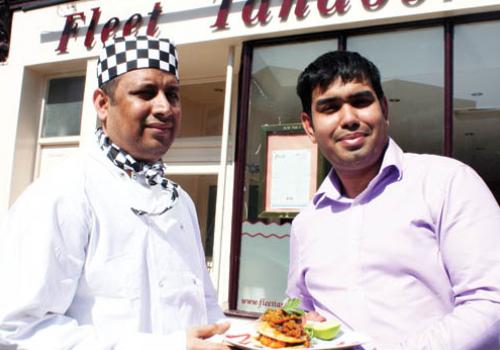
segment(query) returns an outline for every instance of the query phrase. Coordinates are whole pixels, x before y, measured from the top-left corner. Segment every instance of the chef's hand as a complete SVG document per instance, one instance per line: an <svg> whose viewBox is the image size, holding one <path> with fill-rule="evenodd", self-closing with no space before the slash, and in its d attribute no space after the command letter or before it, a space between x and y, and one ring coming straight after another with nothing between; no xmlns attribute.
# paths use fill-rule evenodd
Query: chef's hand
<svg viewBox="0 0 500 350"><path fill-rule="evenodd" d="M231 350L227 345L220 343L212 342L206 339L218 334L222 334L227 331L230 325L228 322L224 322L220 323L212 324L201 326L193 327L187 330L187 350Z"/></svg>
<svg viewBox="0 0 500 350"><path fill-rule="evenodd" d="M323 322L327 319L315 311L311 311L306 313L305 318L306 321L310 321Z"/></svg>

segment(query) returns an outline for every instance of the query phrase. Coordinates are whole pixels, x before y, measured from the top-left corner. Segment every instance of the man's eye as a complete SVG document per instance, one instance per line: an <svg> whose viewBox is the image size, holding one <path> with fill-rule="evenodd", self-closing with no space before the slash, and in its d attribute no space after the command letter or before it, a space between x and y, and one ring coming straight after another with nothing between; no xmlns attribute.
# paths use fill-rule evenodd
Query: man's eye
<svg viewBox="0 0 500 350"><path fill-rule="evenodd" d="M165 93L167 98L169 102L173 104L178 102L180 99L179 93L176 91L168 91Z"/></svg>
<svg viewBox="0 0 500 350"><path fill-rule="evenodd" d="M376 100L371 96L361 96L363 97L353 98L350 102L350 103L353 107L358 108L364 108L369 106Z"/></svg>
<svg viewBox="0 0 500 350"><path fill-rule="evenodd" d="M329 114L337 112L340 109L340 105L334 104L325 104L327 105L322 105L318 107L318 112L322 113Z"/></svg>
<svg viewBox="0 0 500 350"><path fill-rule="evenodd" d="M156 94L156 92L152 90L140 90L135 93L135 94L141 98L148 100L153 98Z"/></svg>

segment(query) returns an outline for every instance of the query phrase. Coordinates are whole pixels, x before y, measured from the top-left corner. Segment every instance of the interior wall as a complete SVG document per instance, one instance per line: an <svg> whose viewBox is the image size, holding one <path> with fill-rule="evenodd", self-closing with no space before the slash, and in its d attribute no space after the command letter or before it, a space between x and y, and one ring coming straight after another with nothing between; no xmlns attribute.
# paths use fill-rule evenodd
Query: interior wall
<svg viewBox="0 0 500 350"><path fill-rule="evenodd" d="M220 136L222 133L222 126L224 95L224 81L219 82L195 84L191 85L185 85L181 86L182 121L180 133L177 137L191 137L214 136Z"/></svg>
<svg viewBox="0 0 500 350"><path fill-rule="evenodd" d="M187 98L182 98L182 115L181 128L179 133L177 137L196 137L203 136L204 127L203 126L207 114L206 111L206 106L194 103L188 103Z"/></svg>
<svg viewBox="0 0 500 350"><path fill-rule="evenodd" d="M189 194L195 205L199 222L202 243L204 243L206 238L207 226L208 203L209 193L209 187L213 185L217 185L217 175L172 175L168 177L173 181L177 183Z"/></svg>

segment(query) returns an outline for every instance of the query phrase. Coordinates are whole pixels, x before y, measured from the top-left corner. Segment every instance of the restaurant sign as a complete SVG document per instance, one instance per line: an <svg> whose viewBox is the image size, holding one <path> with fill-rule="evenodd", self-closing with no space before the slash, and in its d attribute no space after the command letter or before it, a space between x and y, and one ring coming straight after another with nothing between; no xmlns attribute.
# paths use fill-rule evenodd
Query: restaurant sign
<svg viewBox="0 0 500 350"><path fill-rule="evenodd" d="M79 24L86 24L86 17L84 12L78 12L66 16L66 22L56 50L60 53L67 53L67 48L68 42L71 36L77 36L79 28ZM94 45L94 37L101 14L100 7L96 7L92 9L92 14L85 38L84 44L87 49L91 49ZM121 23L119 17L111 17L102 27L100 38L103 43L111 36L113 36L120 29ZM123 37L137 32L142 25L143 19L142 14L135 13L126 20L123 26ZM154 6L152 12L148 13L150 16L147 26L146 35L154 35L157 29L157 21L163 9L158 1Z"/></svg>
<svg viewBox="0 0 500 350"><path fill-rule="evenodd" d="M427 0L316 0L316 9L324 18L335 14L342 15L348 13L355 1L359 1L366 11L373 12L380 10L390 1L399 1L407 7L417 7ZM122 28L122 35L125 36L137 33L143 24L143 16L139 13L135 13L122 23L118 17L113 17L107 20L102 27L100 35L101 42L105 42L110 36L114 36ZM249 27L257 24L265 25L272 19L270 8L271 0L246 0L241 11L241 20ZM68 43L71 36L77 37L79 26L86 24L87 16L83 11L66 15L65 24L56 51L60 53L67 53ZM282 21L286 21L294 5L294 14L297 19L305 19L311 11L311 7L307 0L282 0L278 16ZM94 37L96 33L101 15L100 7L91 8L92 14L87 14L90 19L86 33L84 44L87 49L91 50L95 43ZM229 28L228 21L232 0L222 0L215 21L211 27L216 31ZM162 12L161 2L155 2L152 12L148 13L149 17L146 30L146 35L154 35L157 30L158 19Z"/></svg>
<svg viewBox="0 0 500 350"><path fill-rule="evenodd" d="M271 14L269 9L271 0L260 0L257 7L255 0L247 0L242 8L241 18L244 23L249 26L257 24L267 24L271 19ZM316 0L316 4L317 10L322 16L327 17L335 14L342 15L346 14L351 8L351 3L355 0ZM308 0L282 0L278 16L282 21L286 21L292 9L292 4L296 1L294 13L297 19L303 19L307 17L310 11ZM227 22L232 2L232 0L223 0L220 6L216 20L212 27L217 30L228 29L228 24ZM379 10L387 4L390 0L356 0L360 1L365 10L372 12ZM421 5L426 0L391 0L394 1L401 1L405 6L414 7Z"/></svg>

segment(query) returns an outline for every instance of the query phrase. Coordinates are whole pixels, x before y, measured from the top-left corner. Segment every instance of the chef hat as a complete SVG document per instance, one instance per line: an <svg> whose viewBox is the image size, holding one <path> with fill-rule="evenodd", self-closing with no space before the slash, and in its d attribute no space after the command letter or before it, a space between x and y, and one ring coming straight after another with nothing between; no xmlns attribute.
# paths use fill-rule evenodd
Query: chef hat
<svg viewBox="0 0 500 350"><path fill-rule="evenodd" d="M179 80L178 65L178 58L176 49L174 44L167 39L157 38L150 36L130 36L111 38L105 42L100 54L97 64L97 75L99 87L118 76L135 69L150 68L156 68L174 74Z"/></svg>

